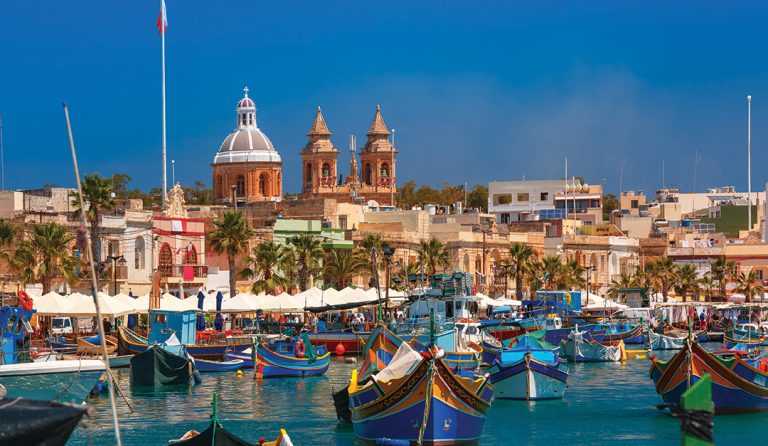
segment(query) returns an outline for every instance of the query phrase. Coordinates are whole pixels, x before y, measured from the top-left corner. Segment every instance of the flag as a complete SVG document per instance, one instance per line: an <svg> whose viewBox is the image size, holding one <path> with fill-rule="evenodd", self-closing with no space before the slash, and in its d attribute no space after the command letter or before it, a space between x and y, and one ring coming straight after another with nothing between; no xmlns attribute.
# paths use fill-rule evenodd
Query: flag
<svg viewBox="0 0 768 446"><path fill-rule="evenodd" d="M160 34L164 34L168 26L165 3L164 0L161 0L161 10L157 22L157 27Z"/></svg>

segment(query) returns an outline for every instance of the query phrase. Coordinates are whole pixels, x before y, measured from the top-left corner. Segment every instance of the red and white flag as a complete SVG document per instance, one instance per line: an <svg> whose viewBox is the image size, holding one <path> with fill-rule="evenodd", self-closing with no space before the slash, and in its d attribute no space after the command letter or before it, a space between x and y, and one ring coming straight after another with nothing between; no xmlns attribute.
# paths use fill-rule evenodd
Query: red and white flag
<svg viewBox="0 0 768 446"><path fill-rule="evenodd" d="M161 10L157 22L157 27L160 34L164 34L168 26L165 3L164 0L161 0Z"/></svg>

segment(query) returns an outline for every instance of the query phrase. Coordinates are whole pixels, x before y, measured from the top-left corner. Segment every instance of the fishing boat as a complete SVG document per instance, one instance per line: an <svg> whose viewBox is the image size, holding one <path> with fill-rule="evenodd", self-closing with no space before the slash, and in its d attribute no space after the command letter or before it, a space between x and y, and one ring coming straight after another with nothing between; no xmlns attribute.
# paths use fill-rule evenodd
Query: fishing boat
<svg viewBox="0 0 768 446"><path fill-rule="evenodd" d="M686 340L685 346L668 361L664 362L651 356L652 363L649 372L650 378L654 381L656 390L665 402L679 408L682 394L700 380L704 374L710 374L712 378L712 397L716 414L768 411L768 375L753 367L737 355L726 359L705 351L696 341Z"/></svg>
<svg viewBox="0 0 768 446"><path fill-rule="evenodd" d="M653 350L674 350L682 348L685 343L685 339L676 338L665 335L658 334L652 331L648 333L649 344L649 348Z"/></svg>
<svg viewBox="0 0 768 446"><path fill-rule="evenodd" d="M564 396L569 369L558 358L557 349L545 348L536 338L526 335L519 337L517 343L511 348L502 350L498 359L491 366L489 370L491 383L496 387L495 398L526 400L559 399Z"/></svg>
<svg viewBox="0 0 768 446"><path fill-rule="evenodd" d="M481 362L481 366L487 366L493 364L499 356L503 347L503 343L493 336L489 336L483 340L481 345L482 349Z"/></svg>
<svg viewBox="0 0 768 446"><path fill-rule="evenodd" d="M545 338L547 342L553 345L560 345L561 342L569 337L572 332L577 329L582 333L582 337L600 343L607 342L611 342L633 338L642 335L642 325L637 325L633 326L625 331L618 331L610 324L604 324L600 323L598 324L577 325L563 328L553 329L548 329Z"/></svg>
<svg viewBox="0 0 768 446"><path fill-rule="evenodd" d="M156 344L150 347L143 352L136 355L130 360L130 381L131 387L153 388L167 386L189 385L193 382L194 362L180 350L172 351L172 346Z"/></svg>
<svg viewBox="0 0 768 446"><path fill-rule="evenodd" d="M86 400L91 390L96 384L106 369L102 360L58 360L57 361L8 364L0 365L0 382L7 390L7 398L23 398L35 400L82 403Z"/></svg>
<svg viewBox="0 0 768 446"><path fill-rule="evenodd" d="M31 445L64 446L72 433L86 413L85 408L44 401L37 401L20 398L0 398L0 444L7 445Z"/></svg>
<svg viewBox="0 0 768 446"><path fill-rule="evenodd" d="M53 336L46 339L46 345L50 348L57 352L62 353L71 353L76 351L78 347L78 344L66 338Z"/></svg>
<svg viewBox="0 0 768 446"><path fill-rule="evenodd" d="M244 366L244 361L239 359L216 361L201 359L194 359L195 368L201 372L223 372L240 370Z"/></svg>
<svg viewBox="0 0 768 446"><path fill-rule="evenodd" d="M279 377L296 377L319 376L324 374L330 366L330 353L321 346L316 349L309 341L307 337L304 335L297 339L290 339L276 340L269 342L257 342L254 367L256 377L260 378Z"/></svg>
<svg viewBox="0 0 768 446"><path fill-rule="evenodd" d="M474 371L479 366L483 351L482 347L470 341L463 351L446 351L442 359L449 368L455 372L462 370ZM418 352L427 352L428 346L415 339L408 343L410 344L412 348Z"/></svg>
<svg viewBox="0 0 768 446"><path fill-rule="evenodd" d="M185 344L186 350L190 355L196 358L215 360L219 360L224 359L225 354L230 351L241 352L247 349L252 345L251 341L238 340L233 342L202 344ZM139 354L147 350L149 344L148 339L125 327L118 327L118 342L120 354Z"/></svg>
<svg viewBox="0 0 768 446"><path fill-rule="evenodd" d="M349 405L354 432L360 441L375 444L406 444L447 445L476 443L480 437L494 389L485 376L475 379L463 378L453 373L441 358L441 351L433 346L427 352L419 354L403 341L391 362L368 382L362 383L358 380L356 370L347 390L349 394Z"/></svg>
<svg viewBox="0 0 768 446"><path fill-rule="evenodd" d="M101 347L101 337L97 335L90 337L77 337L77 347L76 351L81 354L90 355L100 355L104 352ZM109 355L114 353L118 347L115 338L106 335L105 341L106 339L107 354Z"/></svg>
<svg viewBox="0 0 768 446"><path fill-rule="evenodd" d="M213 409L210 417L211 421L207 428L201 432L195 430L191 430L185 433L181 438L169 441L168 444L176 446L254 446L254 444L247 441L230 432L224 428L218 417L217 395L214 392L212 405ZM281 429L275 441L265 442L262 436L258 444L259 446L294 446L285 429Z"/></svg>
<svg viewBox="0 0 768 446"><path fill-rule="evenodd" d="M309 340L315 347L323 346L326 350L336 354L337 351L343 352L343 354L350 354L354 355L360 353L362 346L370 333L366 332L361 332L346 330L340 330L338 331L321 331L308 333ZM341 345L344 349L338 349L337 345Z"/></svg>
<svg viewBox="0 0 768 446"><path fill-rule="evenodd" d="M560 356L571 362L617 362L625 359L624 344L622 340L606 343L602 343L589 339L584 339L584 333L579 331L577 327L568 337L561 342L560 351Z"/></svg>

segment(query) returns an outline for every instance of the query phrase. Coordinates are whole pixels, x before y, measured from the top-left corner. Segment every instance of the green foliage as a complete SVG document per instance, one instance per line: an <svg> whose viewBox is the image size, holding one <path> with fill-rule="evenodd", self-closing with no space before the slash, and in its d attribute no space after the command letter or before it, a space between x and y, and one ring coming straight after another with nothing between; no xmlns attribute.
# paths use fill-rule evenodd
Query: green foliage
<svg viewBox="0 0 768 446"><path fill-rule="evenodd" d="M486 212L487 209L488 191L486 186L479 184L474 185L472 190L465 194L465 189L464 185L451 186L450 184L444 183L441 189L435 189L428 185L421 185L418 189L415 180L409 180L399 187L397 193L397 202L400 207L407 209L417 206L423 206L427 204L443 204L448 205L459 201L463 203L466 195L467 203L467 207L472 208L479 208Z"/></svg>
<svg viewBox="0 0 768 446"><path fill-rule="evenodd" d="M296 264L293 266L298 267L299 290L304 291L308 289L308 281L309 275L314 275L321 270L321 261L324 256L321 240L311 235L298 235L288 239L287 242L290 245Z"/></svg>
<svg viewBox="0 0 768 446"><path fill-rule="evenodd" d="M126 174L116 173L111 176L112 187L117 198L124 199L129 197L128 183L132 181L132 177Z"/></svg>
<svg viewBox="0 0 768 446"><path fill-rule="evenodd" d="M251 251L251 255L246 258L245 263L246 267L241 270L240 277L254 281L251 289L253 293L257 293L278 294L278 290L284 290L290 285L290 280L286 277L286 273L292 270L295 264L291 249L285 246L279 245L271 240L254 246Z"/></svg>
<svg viewBox="0 0 768 446"><path fill-rule="evenodd" d="M50 292L53 279L59 276L71 284L77 281L76 268L81 261L71 253L71 243L75 237L64 226L54 223L34 225L24 239L12 253L4 253L4 257L20 282L25 284L38 282L42 284L44 294Z"/></svg>
<svg viewBox="0 0 768 446"><path fill-rule="evenodd" d="M425 268L428 274L436 274L438 268L444 269L450 267L451 263L450 253L448 251L444 243L435 237L434 236L427 240L421 240L418 250L418 263Z"/></svg>
<svg viewBox="0 0 768 446"><path fill-rule="evenodd" d="M756 270L752 269L748 273L740 272L736 278L736 291L745 295L747 303L752 302L754 297L763 295L764 287L760 283Z"/></svg>
<svg viewBox="0 0 768 446"><path fill-rule="evenodd" d="M17 228L9 221L0 218L0 246L10 247L12 244L17 232Z"/></svg>
<svg viewBox="0 0 768 446"><path fill-rule="evenodd" d="M186 204L191 205L209 205L213 203L213 190L208 188L200 180L195 181L193 186L183 186Z"/></svg>
<svg viewBox="0 0 768 446"><path fill-rule="evenodd" d="M370 263L368 259L369 255L364 250L358 249L353 250L345 249L331 249L327 254L324 264L324 274L327 281L339 290L343 289L350 284L353 277L369 270Z"/></svg>
<svg viewBox="0 0 768 446"><path fill-rule="evenodd" d="M101 235L101 215L105 212L115 209L114 192L111 180L100 176L97 172L93 174L84 176L81 182L83 197L86 203L85 207L80 203L80 199L78 193L73 191L70 195L75 211L75 215L78 217L80 212L85 212L85 216L90 226L91 255L91 259L95 261L100 259L99 246L99 242Z"/></svg>
<svg viewBox="0 0 768 446"><path fill-rule="evenodd" d="M603 194L603 221L610 221L611 215L613 211L620 208L620 202L618 198L613 194Z"/></svg>
<svg viewBox="0 0 768 446"><path fill-rule="evenodd" d="M253 237L254 233L250 228L246 220L241 213L228 211L224 213L221 219L218 219L213 222L214 228L206 236L213 252L220 255L225 254L228 259L230 278L229 276L230 291L231 295L235 295L236 273L236 258L247 251L249 238Z"/></svg>

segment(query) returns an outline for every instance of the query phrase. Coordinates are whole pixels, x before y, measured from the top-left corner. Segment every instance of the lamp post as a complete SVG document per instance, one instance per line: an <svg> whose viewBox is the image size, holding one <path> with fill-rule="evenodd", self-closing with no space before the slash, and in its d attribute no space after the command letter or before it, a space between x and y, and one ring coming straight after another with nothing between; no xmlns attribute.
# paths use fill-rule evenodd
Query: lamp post
<svg viewBox="0 0 768 446"><path fill-rule="evenodd" d="M232 194L232 200L235 213L237 210L237 187L238 186L235 185L231 186Z"/></svg>
<svg viewBox="0 0 768 446"><path fill-rule="evenodd" d="M389 298L389 291L391 280L391 272L390 268L392 260L392 256L393 256L395 252L395 248L390 247L385 245L382 250L385 258L386 274L386 286L385 295L387 302Z"/></svg>
<svg viewBox="0 0 768 446"><path fill-rule="evenodd" d="M586 289L587 293L586 300L586 306L590 305L589 304L590 283L591 273L593 271L597 269L594 265L590 265L590 266L586 268L587 278Z"/></svg>
<svg viewBox="0 0 768 446"><path fill-rule="evenodd" d="M128 263L122 255L120 256L107 256L108 260L109 258L112 263L113 271L113 295L117 295L117 267L120 266L120 267L124 266Z"/></svg>
<svg viewBox="0 0 768 446"><path fill-rule="evenodd" d="M172 183L174 187L176 183L175 180L175 160L171 160L172 168Z"/></svg>

